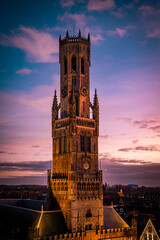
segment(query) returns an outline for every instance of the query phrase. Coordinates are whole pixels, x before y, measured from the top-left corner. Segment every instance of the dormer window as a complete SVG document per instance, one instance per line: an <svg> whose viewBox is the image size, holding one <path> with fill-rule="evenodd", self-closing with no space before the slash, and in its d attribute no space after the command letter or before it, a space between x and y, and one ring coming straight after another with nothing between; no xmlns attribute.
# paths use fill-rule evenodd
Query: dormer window
<svg viewBox="0 0 160 240"><path fill-rule="evenodd" d="M81 74L84 74L84 58L81 58Z"/></svg>
<svg viewBox="0 0 160 240"><path fill-rule="evenodd" d="M73 56L71 60L71 73L76 73L76 57Z"/></svg>

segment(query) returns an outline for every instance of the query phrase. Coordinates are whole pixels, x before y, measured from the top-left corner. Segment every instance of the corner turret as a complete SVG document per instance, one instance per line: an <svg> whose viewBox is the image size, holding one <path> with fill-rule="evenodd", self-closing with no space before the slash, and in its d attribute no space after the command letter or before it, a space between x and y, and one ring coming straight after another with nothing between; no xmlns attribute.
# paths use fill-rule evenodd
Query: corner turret
<svg viewBox="0 0 160 240"><path fill-rule="evenodd" d="M60 107L60 103L58 106L57 94L56 96L56 89L55 91L53 100L52 109L52 122L55 122L53 121L58 120L58 112Z"/></svg>

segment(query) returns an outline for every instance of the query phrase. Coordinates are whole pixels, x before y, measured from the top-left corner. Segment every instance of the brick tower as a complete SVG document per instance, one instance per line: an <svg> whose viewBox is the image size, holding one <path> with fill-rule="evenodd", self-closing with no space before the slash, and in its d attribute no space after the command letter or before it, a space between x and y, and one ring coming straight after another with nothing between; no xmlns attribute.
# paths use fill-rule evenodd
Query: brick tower
<svg viewBox="0 0 160 240"><path fill-rule="evenodd" d="M52 127L53 149L53 176L49 170L48 183L62 210L69 230L74 232L86 229L99 229L103 224L103 209L102 172L98 168L98 147L99 125L99 104L96 89L95 92L93 104L90 101L90 87L89 78L90 56L90 36L88 33L88 38L81 37L81 32L80 30L78 36L69 36L68 30L64 39L59 38L59 52L60 74L60 104L58 104L56 90L54 96L52 110ZM92 118L90 118L89 109L92 108Z"/></svg>

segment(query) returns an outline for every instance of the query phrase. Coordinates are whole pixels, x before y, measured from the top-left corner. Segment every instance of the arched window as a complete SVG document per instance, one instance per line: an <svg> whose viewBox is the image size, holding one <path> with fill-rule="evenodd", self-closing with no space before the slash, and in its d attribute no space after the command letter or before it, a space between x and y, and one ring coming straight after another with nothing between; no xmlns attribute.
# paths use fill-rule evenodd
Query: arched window
<svg viewBox="0 0 160 240"><path fill-rule="evenodd" d="M73 56L71 60L71 73L76 73L76 57Z"/></svg>
<svg viewBox="0 0 160 240"><path fill-rule="evenodd" d="M81 58L81 74L84 74L84 58Z"/></svg>
<svg viewBox="0 0 160 240"><path fill-rule="evenodd" d="M64 74L67 74L67 59L68 58L64 57Z"/></svg>

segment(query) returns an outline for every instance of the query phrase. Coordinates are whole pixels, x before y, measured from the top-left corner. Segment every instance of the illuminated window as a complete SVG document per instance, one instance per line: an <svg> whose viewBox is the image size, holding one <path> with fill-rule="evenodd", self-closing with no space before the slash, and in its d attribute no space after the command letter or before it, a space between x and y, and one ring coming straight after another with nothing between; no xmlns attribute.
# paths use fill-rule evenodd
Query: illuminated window
<svg viewBox="0 0 160 240"><path fill-rule="evenodd" d="M81 58L81 74L84 74L84 58Z"/></svg>
<svg viewBox="0 0 160 240"><path fill-rule="evenodd" d="M157 236L155 234L153 237L154 240L157 240Z"/></svg>
<svg viewBox="0 0 160 240"><path fill-rule="evenodd" d="M76 73L76 57L73 56L71 62L71 73Z"/></svg>
<svg viewBox="0 0 160 240"><path fill-rule="evenodd" d="M152 227L148 227L148 232L151 233L152 231Z"/></svg>
<svg viewBox="0 0 160 240"><path fill-rule="evenodd" d="M92 214L90 209L87 209L86 218L92 217Z"/></svg>

